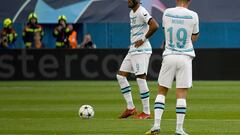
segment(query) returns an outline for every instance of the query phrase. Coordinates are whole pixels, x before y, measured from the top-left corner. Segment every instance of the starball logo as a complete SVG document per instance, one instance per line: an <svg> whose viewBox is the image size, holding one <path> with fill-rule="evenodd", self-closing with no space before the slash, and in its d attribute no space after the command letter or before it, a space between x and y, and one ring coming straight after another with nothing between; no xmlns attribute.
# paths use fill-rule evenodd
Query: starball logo
<svg viewBox="0 0 240 135"><path fill-rule="evenodd" d="M159 11L160 12L164 12L166 8L165 4L161 1L159 0L142 0L141 2L144 7L151 13L152 13L153 9L153 8Z"/></svg>
<svg viewBox="0 0 240 135"><path fill-rule="evenodd" d="M167 7L163 4L164 3L159 0L153 0L152 7L154 7L159 10L159 11L164 12L164 11L166 8Z"/></svg>
<svg viewBox="0 0 240 135"><path fill-rule="evenodd" d="M14 12L14 16L11 15L13 19L13 22L24 22L25 18L30 12L34 12L38 15L39 19L39 23L56 23L56 18L60 15L64 14L68 18L68 22L76 23L83 19L88 22L99 22L104 20L108 22L115 21L121 21L121 23L123 19L122 17L128 13L128 7L126 6L127 0L60 0L56 1L52 0L33 0L17 1L15 0L17 5ZM153 8L162 13L166 8L165 4L159 0L141 0L142 5L151 13ZM4 13L8 16L10 11L6 10ZM110 9L112 8L108 8L113 6L117 8ZM120 10L126 12L116 12ZM129 21L125 18L125 23ZM100 11L102 12L92 12L93 11ZM106 18L104 19L99 19L100 18Z"/></svg>

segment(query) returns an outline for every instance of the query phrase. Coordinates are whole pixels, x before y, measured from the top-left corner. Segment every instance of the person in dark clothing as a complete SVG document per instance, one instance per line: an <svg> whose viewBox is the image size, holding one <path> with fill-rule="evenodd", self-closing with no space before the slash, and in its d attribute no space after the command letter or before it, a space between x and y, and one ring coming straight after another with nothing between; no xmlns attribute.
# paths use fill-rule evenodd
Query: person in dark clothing
<svg viewBox="0 0 240 135"><path fill-rule="evenodd" d="M14 48L14 42L16 41L17 37L17 33L15 31L12 27L12 22L10 18L8 18L4 20L3 23L3 28L0 33L0 48Z"/></svg>
<svg viewBox="0 0 240 135"><path fill-rule="evenodd" d="M56 48L69 48L70 46L69 40L69 36L70 36L73 30L73 26L67 23L67 17L64 15L62 15L58 17L58 23L54 30L53 35L56 39Z"/></svg>
<svg viewBox="0 0 240 135"><path fill-rule="evenodd" d="M23 36L23 40L25 44L25 47L28 48L33 48L35 47L34 42L35 33L40 33L41 37L41 41L44 35L43 29L41 25L38 24L38 18L36 14L34 13L30 13L28 18L28 22L27 24L24 28L22 36Z"/></svg>
<svg viewBox="0 0 240 135"><path fill-rule="evenodd" d="M91 35L88 33L84 36L84 37L83 41L80 46L80 48L94 49L96 49L96 44L93 43Z"/></svg>

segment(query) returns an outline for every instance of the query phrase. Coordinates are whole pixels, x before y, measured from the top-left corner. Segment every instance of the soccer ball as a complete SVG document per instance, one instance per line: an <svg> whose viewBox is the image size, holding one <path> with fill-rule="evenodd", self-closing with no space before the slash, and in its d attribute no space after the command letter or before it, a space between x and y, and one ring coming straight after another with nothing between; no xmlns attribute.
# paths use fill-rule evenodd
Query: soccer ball
<svg viewBox="0 0 240 135"><path fill-rule="evenodd" d="M79 114L80 118L87 119L93 118L94 116L94 112L93 107L92 107L89 105L82 105L79 110Z"/></svg>

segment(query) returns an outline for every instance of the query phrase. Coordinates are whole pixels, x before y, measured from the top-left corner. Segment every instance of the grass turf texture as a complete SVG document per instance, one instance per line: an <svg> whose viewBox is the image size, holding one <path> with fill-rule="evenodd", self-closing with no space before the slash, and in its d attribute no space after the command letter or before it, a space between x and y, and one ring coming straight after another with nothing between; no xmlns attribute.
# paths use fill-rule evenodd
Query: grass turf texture
<svg viewBox="0 0 240 135"><path fill-rule="evenodd" d="M146 131L150 129L153 123L153 119L147 120L136 120L132 118L122 120L116 119L125 108L125 103L119 89L118 85L116 81L55 81L41 82L35 81L27 82L0 82L0 134L53 134L64 135L69 134L96 135L143 135ZM185 127L186 131L191 135L240 135L240 119L240 82L236 81L208 81L210 82L197 81L189 92L188 101L188 106ZM169 92L166 102L166 107L162 122L162 130L161 135L173 135L175 130L175 88ZM89 104L93 106L95 110L95 118L88 120L83 120L78 117L78 108L84 104ZM142 110L139 92L137 84L131 81L134 100L138 110ZM148 82L151 93L151 107L152 109L157 92L156 87L156 82Z"/></svg>

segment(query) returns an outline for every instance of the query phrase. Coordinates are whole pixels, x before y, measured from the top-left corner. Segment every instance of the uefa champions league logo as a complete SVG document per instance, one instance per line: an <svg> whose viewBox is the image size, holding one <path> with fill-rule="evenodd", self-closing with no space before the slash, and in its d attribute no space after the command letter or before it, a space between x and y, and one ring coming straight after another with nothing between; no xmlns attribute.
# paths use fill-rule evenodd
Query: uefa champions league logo
<svg viewBox="0 0 240 135"><path fill-rule="evenodd" d="M106 8L107 7L112 5L114 3L112 3L108 1L112 1L118 6L116 7L126 11L127 7L120 6L123 4L121 3L127 3L127 0L63 0L59 1L47 0L26 0L22 2L18 1L19 6L16 12L13 16L13 22L22 18L25 18L22 16L27 16L28 12L25 12L29 10L34 12L38 15L39 19L39 23L56 23L56 18L60 15L58 14L63 14L67 16L68 17L68 21L74 23L78 22L81 18L82 17L90 16L91 18L88 17L88 21L93 22L98 22L100 21L93 18L100 18L98 17L92 17L98 13L94 14L93 13L89 11L96 10L101 10ZM151 13L154 8L154 11L159 11L161 14L166 8L165 4L160 0L141 0L142 5ZM122 21L122 19L119 19L124 15L121 13L116 13L114 9L112 10L104 10L103 14L100 15L108 15L108 20L113 20L109 18L112 17L118 15L118 20ZM105 4L100 4L102 6L91 6L94 5L99 5L100 2Z"/></svg>
<svg viewBox="0 0 240 135"><path fill-rule="evenodd" d="M162 4L164 3L160 1L162 0L141 0L142 5L151 13L152 13L152 9L154 8L160 11L160 12L164 12L164 11L166 8L165 4Z"/></svg>
<svg viewBox="0 0 240 135"><path fill-rule="evenodd" d="M164 11L166 8L166 6L159 0L153 0L152 6L154 7L162 12L164 12Z"/></svg>

